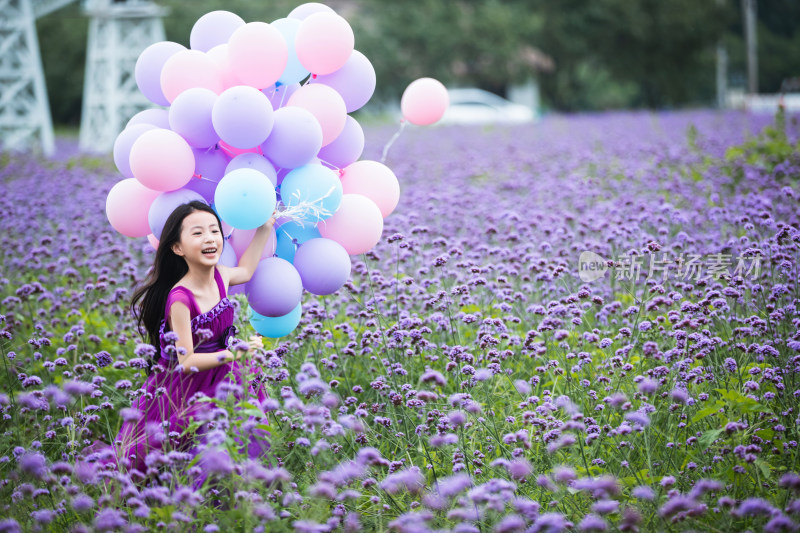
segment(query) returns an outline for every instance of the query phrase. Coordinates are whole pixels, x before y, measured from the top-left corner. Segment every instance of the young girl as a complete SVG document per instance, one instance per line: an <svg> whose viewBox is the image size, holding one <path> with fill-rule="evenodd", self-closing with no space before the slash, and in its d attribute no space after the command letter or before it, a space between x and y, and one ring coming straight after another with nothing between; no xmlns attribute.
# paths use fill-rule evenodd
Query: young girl
<svg viewBox="0 0 800 533"><path fill-rule="evenodd" d="M207 417L211 403L191 401L197 392L212 397L223 397L234 391L253 395L262 403L266 397L261 387L242 382L242 369L237 359L243 352L230 350L229 344L235 334L233 304L227 297L227 286L245 283L252 277L275 221L274 217L257 229L252 241L235 268L219 264L223 246L221 222L212 208L198 200L177 207L166 221L156 253L152 271L143 286L136 291L131 304L135 315L147 333L148 341L157 350L141 396L134 401L131 410L124 413L122 426L117 439L117 459L146 475L148 452L166 448L163 441L170 440L171 448L197 454L199 439L185 436L178 438L192 420ZM248 437L248 451L251 457L264 456L269 446L265 433L258 438ZM251 337L249 350L261 347L260 337ZM168 340L177 338L173 347Z"/></svg>

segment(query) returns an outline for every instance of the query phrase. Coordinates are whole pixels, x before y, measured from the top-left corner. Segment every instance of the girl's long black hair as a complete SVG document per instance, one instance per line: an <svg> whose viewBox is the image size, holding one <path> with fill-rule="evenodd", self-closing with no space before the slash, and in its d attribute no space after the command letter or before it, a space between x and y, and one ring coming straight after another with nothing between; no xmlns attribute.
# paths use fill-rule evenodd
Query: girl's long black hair
<svg viewBox="0 0 800 533"><path fill-rule="evenodd" d="M156 348L155 361L160 350L160 340L159 333L161 322L164 317L165 307L168 294L173 287L188 271L188 266L184 258L175 254L172 249L173 245L180 241L183 220L190 214L196 211L205 211L214 215L221 228L221 222L216 212L204 202L195 200L177 207L166 220L155 256L153 267L144 283L134 293L131 303L131 310L137 321L139 330L144 329L147 334L147 342Z"/></svg>

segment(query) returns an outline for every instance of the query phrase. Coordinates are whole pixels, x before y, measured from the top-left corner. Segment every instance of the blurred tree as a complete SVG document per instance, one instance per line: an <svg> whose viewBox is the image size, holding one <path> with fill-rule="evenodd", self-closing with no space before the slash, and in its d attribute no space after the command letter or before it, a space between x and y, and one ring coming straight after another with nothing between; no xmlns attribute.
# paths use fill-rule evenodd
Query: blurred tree
<svg viewBox="0 0 800 533"><path fill-rule="evenodd" d="M540 67L547 67L547 59L531 47L541 26L542 17L521 1L488 0L484 1L458 0L417 0L400 3L377 0L361 0L362 9L357 20L356 47L373 60L383 96L398 96L409 82L423 76L434 77L445 83L470 84L502 93L508 83L525 79L539 60Z"/></svg>
<svg viewBox="0 0 800 533"><path fill-rule="evenodd" d="M540 12L544 19L539 45L555 60L555 73L542 78L543 94L558 109L594 108L606 101L612 103L627 100L627 106L665 107L691 102L710 102L714 91L713 49L732 11L713 2L696 2L692 0L672 0L668 2L657 0L563 0L559 2L544 0L530 0L531 8ZM596 88L607 95L589 93L587 72L608 79L608 84Z"/></svg>
<svg viewBox="0 0 800 533"><path fill-rule="evenodd" d="M380 0L327 0L353 25L356 48L366 54L376 69L379 93L376 99L397 99L409 82L421 76L433 76L448 84L475 85L502 94L509 83L523 80L538 70L544 103L557 110L579 110L630 107L665 107L692 104L711 104L714 99L714 48L720 35L725 34L733 83L744 63L740 0L726 0L721 7L713 0L556 0L407 0L399 3ZM88 22L76 3L39 20L37 24L54 123L78 125L79 121ZM783 77L800 74L800 3L795 0L764 0L758 3L758 27L761 91L777 92ZM164 21L167 38L188 46L191 27L202 14L218 9L231 10L247 21L271 21L285 16L303 0L229 0L222 6L218 0L156 0L172 10ZM553 72L546 72L550 58L554 64Z"/></svg>

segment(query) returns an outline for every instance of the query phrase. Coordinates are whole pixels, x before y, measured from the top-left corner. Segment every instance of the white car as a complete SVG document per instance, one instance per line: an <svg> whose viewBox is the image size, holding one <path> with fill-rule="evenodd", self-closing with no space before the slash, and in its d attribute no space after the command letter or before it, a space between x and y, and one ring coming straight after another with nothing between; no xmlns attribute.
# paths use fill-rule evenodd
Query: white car
<svg viewBox="0 0 800 533"><path fill-rule="evenodd" d="M514 103L493 93L475 88L457 88L448 90L450 105L439 123L446 124L477 124L500 123L527 123L535 120L535 115L532 109L526 106Z"/></svg>

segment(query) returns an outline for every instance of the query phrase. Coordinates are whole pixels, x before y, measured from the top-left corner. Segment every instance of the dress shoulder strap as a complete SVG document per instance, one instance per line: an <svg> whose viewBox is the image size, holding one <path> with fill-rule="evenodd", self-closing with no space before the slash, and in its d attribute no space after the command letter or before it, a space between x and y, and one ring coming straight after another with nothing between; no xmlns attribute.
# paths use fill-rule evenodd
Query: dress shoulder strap
<svg viewBox="0 0 800 533"><path fill-rule="evenodd" d="M178 286L173 288L168 295L165 307L165 320L168 320L171 307L175 302L180 302L185 304L189 308L191 317L193 317L200 314L198 304L197 304L193 294L188 288L182 286Z"/></svg>
<svg viewBox="0 0 800 533"><path fill-rule="evenodd" d="M221 301L227 296L223 280L219 269L215 268L215 279L217 283L218 288Z"/></svg>

